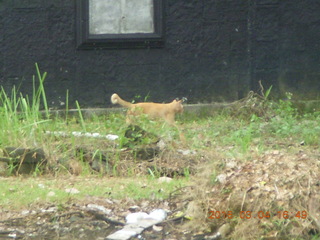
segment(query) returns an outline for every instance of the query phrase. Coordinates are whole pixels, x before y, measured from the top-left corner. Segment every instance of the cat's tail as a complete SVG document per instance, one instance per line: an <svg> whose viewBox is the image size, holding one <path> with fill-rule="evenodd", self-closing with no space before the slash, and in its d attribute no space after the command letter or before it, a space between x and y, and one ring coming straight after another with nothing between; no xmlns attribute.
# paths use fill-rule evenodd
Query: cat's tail
<svg viewBox="0 0 320 240"><path fill-rule="evenodd" d="M119 95L115 93L113 94L112 94L111 98L111 102L114 104L119 104L124 107L131 108L132 105L133 104L122 99L118 96Z"/></svg>

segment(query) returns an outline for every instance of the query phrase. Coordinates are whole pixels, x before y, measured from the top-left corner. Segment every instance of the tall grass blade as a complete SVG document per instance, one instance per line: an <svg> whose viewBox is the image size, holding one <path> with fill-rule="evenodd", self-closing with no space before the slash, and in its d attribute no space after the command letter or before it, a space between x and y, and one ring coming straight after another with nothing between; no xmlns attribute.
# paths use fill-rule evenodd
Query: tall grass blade
<svg viewBox="0 0 320 240"><path fill-rule="evenodd" d="M77 100L76 101L76 106L79 114L80 122L81 126L83 130L84 131L86 132L85 122L84 121L80 106Z"/></svg>
<svg viewBox="0 0 320 240"><path fill-rule="evenodd" d="M265 100L268 99L268 98L270 94L272 89L272 84L267 90L265 94Z"/></svg>
<svg viewBox="0 0 320 240"><path fill-rule="evenodd" d="M45 111L46 117L49 118L49 110L48 105L46 99L46 94L44 89L44 85L43 84L45 79L47 75L47 72L43 72L45 73L42 75L41 74L37 63L35 63L36 68L39 81L39 87L38 89L39 93L42 97L43 102Z"/></svg>
<svg viewBox="0 0 320 240"><path fill-rule="evenodd" d="M66 97L66 105L65 116L65 120L67 124L68 122L68 118L69 104L69 91L67 88Z"/></svg>

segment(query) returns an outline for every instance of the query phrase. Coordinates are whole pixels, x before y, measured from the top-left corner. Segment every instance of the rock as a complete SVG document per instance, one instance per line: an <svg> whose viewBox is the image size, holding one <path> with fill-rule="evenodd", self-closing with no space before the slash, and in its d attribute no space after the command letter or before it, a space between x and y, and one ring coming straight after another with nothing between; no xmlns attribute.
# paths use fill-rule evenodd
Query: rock
<svg viewBox="0 0 320 240"><path fill-rule="evenodd" d="M190 201L185 212L185 218L186 218L190 220L197 216L199 213L198 209L199 209L198 205L195 201L191 201L191 203Z"/></svg>
<svg viewBox="0 0 320 240"><path fill-rule="evenodd" d="M66 192L70 194L76 194L80 193L80 191L74 188L67 188L69 189L65 189L65 193Z"/></svg>
<svg viewBox="0 0 320 240"><path fill-rule="evenodd" d="M28 210L24 210L20 213L23 215L29 215L30 213L30 211Z"/></svg>
<svg viewBox="0 0 320 240"><path fill-rule="evenodd" d="M137 212L140 208L140 207L136 205L134 206L130 206L129 209L130 212Z"/></svg>
<svg viewBox="0 0 320 240"><path fill-rule="evenodd" d="M158 155L160 151L159 147L155 146L147 146L149 147L145 147L134 149L134 151L133 152L137 159L144 160L151 160L156 156Z"/></svg>
<svg viewBox="0 0 320 240"><path fill-rule="evenodd" d="M226 161L226 167L232 169L236 167L237 165L237 163L235 159L230 160Z"/></svg>
<svg viewBox="0 0 320 240"><path fill-rule="evenodd" d="M231 227L229 223L225 223L227 224L223 224L214 235L210 236L206 236L205 239L208 240L212 240L225 239L227 235L231 232Z"/></svg>
<svg viewBox="0 0 320 240"><path fill-rule="evenodd" d="M29 174L32 173L37 169L43 169L47 162L47 159L45 154L42 148L31 148L33 149L24 148L6 147L3 151L3 153L5 157L0 158L1 163L2 162L6 162L8 164L14 164L13 173L25 174Z"/></svg>
<svg viewBox="0 0 320 240"><path fill-rule="evenodd" d="M52 197L56 195L55 192L51 191L47 194L47 197Z"/></svg>
<svg viewBox="0 0 320 240"><path fill-rule="evenodd" d="M167 183L171 182L173 179L169 177L167 177L163 176L165 177L160 177L158 178L158 182L162 183L166 182Z"/></svg>
<svg viewBox="0 0 320 240"><path fill-rule="evenodd" d="M225 174L221 174L216 177L216 178L218 182L222 184L226 183L227 177L227 175Z"/></svg>
<svg viewBox="0 0 320 240"><path fill-rule="evenodd" d="M107 215L108 215L113 211L110 209L108 209L103 206L102 206L95 204L88 204L87 207L93 210L97 210Z"/></svg>
<svg viewBox="0 0 320 240"><path fill-rule="evenodd" d="M48 213L57 212L58 208L56 207L51 207L47 209L41 209L41 212L44 213Z"/></svg>
<svg viewBox="0 0 320 240"><path fill-rule="evenodd" d="M157 143L157 147L158 146L160 150L164 150L165 149L167 145L164 140L160 139L161 140Z"/></svg>
<svg viewBox="0 0 320 240"><path fill-rule="evenodd" d="M185 156L189 155L193 155L197 153L196 152L192 150L188 150L187 148L187 150L179 149L176 151L182 154L183 155L187 155Z"/></svg>
<svg viewBox="0 0 320 240"><path fill-rule="evenodd" d="M32 164L30 163L41 163L46 160L46 157L44 152L42 148L36 148L30 149L24 148L6 147L4 150L4 156L6 156L12 158L12 161L16 163L20 163L22 160L24 165L26 163Z"/></svg>
<svg viewBox="0 0 320 240"><path fill-rule="evenodd" d="M159 232L163 230L163 227L162 226L158 226L154 225L152 228L154 231Z"/></svg>

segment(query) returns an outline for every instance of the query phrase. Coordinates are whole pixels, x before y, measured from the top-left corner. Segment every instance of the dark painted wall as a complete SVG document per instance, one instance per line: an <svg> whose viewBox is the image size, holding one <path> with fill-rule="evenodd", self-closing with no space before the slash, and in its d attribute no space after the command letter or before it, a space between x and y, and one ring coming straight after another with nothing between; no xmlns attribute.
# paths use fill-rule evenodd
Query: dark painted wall
<svg viewBox="0 0 320 240"><path fill-rule="evenodd" d="M109 97L114 92L131 101L137 94L143 97L149 95L151 101L168 101L178 97L187 97L190 103L232 100L244 97L250 89L256 89L258 80L262 80L266 89L271 83L274 87L273 93L280 95L286 91L292 91L296 97L315 99L319 98L320 80L320 1L312 0L166 0L165 8L166 39L164 48L156 49L86 50L76 50L76 13L74 0L0 0L0 84L9 91L13 85L19 85L22 93L30 93L32 89L32 76L35 72L34 62L38 62L42 71L49 72L45 85L49 104L53 107L59 107L61 101L65 102L66 92L69 88L69 102L78 100L83 107L105 107L109 105Z"/></svg>

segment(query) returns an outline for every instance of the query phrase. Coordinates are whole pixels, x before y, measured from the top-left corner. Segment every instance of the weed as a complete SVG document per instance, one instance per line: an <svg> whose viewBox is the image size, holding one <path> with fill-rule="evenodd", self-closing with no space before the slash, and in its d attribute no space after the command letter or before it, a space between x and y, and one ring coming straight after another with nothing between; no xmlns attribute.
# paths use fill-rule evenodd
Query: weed
<svg viewBox="0 0 320 240"><path fill-rule="evenodd" d="M149 168L147 169L149 174L150 174L150 176L154 179L161 177L161 175L159 171L156 167L152 168L153 169Z"/></svg>
<svg viewBox="0 0 320 240"><path fill-rule="evenodd" d="M2 88L0 94L0 146L34 146L46 148L51 165L49 169L60 176L70 171L70 159L80 165L80 170L73 173L80 175L71 185L81 192L71 199L82 198L88 195L103 196L107 192L114 198L166 198L175 187L188 184L195 179L188 164L178 169L185 177L181 180L177 175L171 183L160 184L157 180L163 173L162 166L146 164L134 158L134 148L148 145L164 138L167 145L165 151L171 152L164 157L158 156L170 166L176 164L174 156L178 148L184 148L176 141L178 132L166 124L151 120L144 115L137 118L137 124L143 131L135 127L130 137L125 135L128 127L125 123L125 116L121 113L113 113L100 117L84 118L78 100L76 103L78 116L74 117L70 116L68 91L66 95L66 118L50 119L44 86L46 73L41 74L36 64L37 74L33 79L33 97L24 96L14 86L9 94ZM291 94L287 93L287 100L270 101L271 87L262 95L251 94L245 101L236 102L236 109L220 110L214 112L204 109L197 113L188 113L177 119L183 123L189 150L200 153L196 156L188 155L182 157L191 163L201 157L201 165L209 171L205 177L200 177L196 187L197 193L187 192L186 197L200 198L206 204L224 202L216 198L221 194L223 199L228 199L228 207L234 204L235 208L241 207L242 199L240 194L240 204L231 198L236 190L235 186L217 182L216 177L227 167L226 160L232 156L237 162L227 174L228 180L245 175L258 163L259 157L264 161L268 160L261 157L269 150L282 149L287 150L289 146L297 146L297 152L313 151L316 156L320 137L319 112L299 113L294 106ZM64 184L71 184L69 178L56 187L59 178L44 180L38 177L43 174L41 166L37 165L33 173L33 177L22 180L10 178L0 182L0 205L8 207L18 204L25 206L36 200L54 202L62 205L72 197L64 191ZM89 131L104 134L112 133L119 136L118 140L111 142L105 139L92 139L67 135L73 131ZM267 231L276 231L283 236L288 235L294 221L273 221L263 229ZM275 161L271 164L266 164L255 172L261 172L260 178L267 176L266 167L276 164L276 160L281 159L282 155L275 153L270 158ZM97 175L100 179L87 180L88 174L94 179L91 162L95 161L102 168ZM45 135L46 130L67 132L66 136L60 137ZM306 167L301 160L287 166L286 170ZM108 182L101 177L106 173L113 176L129 176L133 178L108 178ZM8 175L15 172L17 165L8 164ZM36 186L42 180L47 187L43 189ZM55 197L48 198L49 190L56 193ZM85 151L78 146L89 148L90 155ZM110 155L105 156L103 151L111 151ZM261 179L253 184L260 187ZM137 172L148 176L137 177ZM140 171L140 165L146 167ZM256 188L247 188L254 192ZM148 100L148 95L143 101ZM250 200L254 201L254 195ZM209 198L210 193L214 194Z"/></svg>
<svg viewBox="0 0 320 240"><path fill-rule="evenodd" d="M276 109L275 108L277 115L278 115L284 118L295 117L297 116L297 109L293 106L292 99L293 94L289 92L286 92L286 98L287 99L283 100L280 99Z"/></svg>
<svg viewBox="0 0 320 240"><path fill-rule="evenodd" d="M132 99L132 103L141 102L142 96L138 94L136 96L135 94L133 101ZM150 92L148 92L148 93L143 99L144 102L148 102L148 100L150 97Z"/></svg>
<svg viewBox="0 0 320 240"><path fill-rule="evenodd" d="M183 176L187 179L191 178L190 177L190 169L188 167L184 167L186 168L183 168Z"/></svg>
<svg viewBox="0 0 320 240"><path fill-rule="evenodd" d="M8 168L7 169L9 177L11 175L12 175L17 167L17 165L12 163L8 164Z"/></svg>
<svg viewBox="0 0 320 240"><path fill-rule="evenodd" d="M82 113L80 106L78 102L79 101L76 101L76 105L78 112L80 120L80 123L83 131L86 132L87 132L86 130L86 126Z"/></svg>
<svg viewBox="0 0 320 240"><path fill-rule="evenodd" d="M69 107L69 91L67 88L66 97L66 103L65 107L66 105L65 112L65 122L68 123L68 119Z"/></svg>
<svg viewBox="0 0 320 240"><path fill-rule="evenodd" d="M32 174L34 177L40 176L42 174L41 165L42 164L37 164Z"/></svg>
<svg viewBox="0 0 320 240"><path fill-rule="evenodd" d="M150 175L151 176L153 177L151 178L156 178L155 173L154 175L154 171L149 168L148 167L148 171Z"/></svg>

